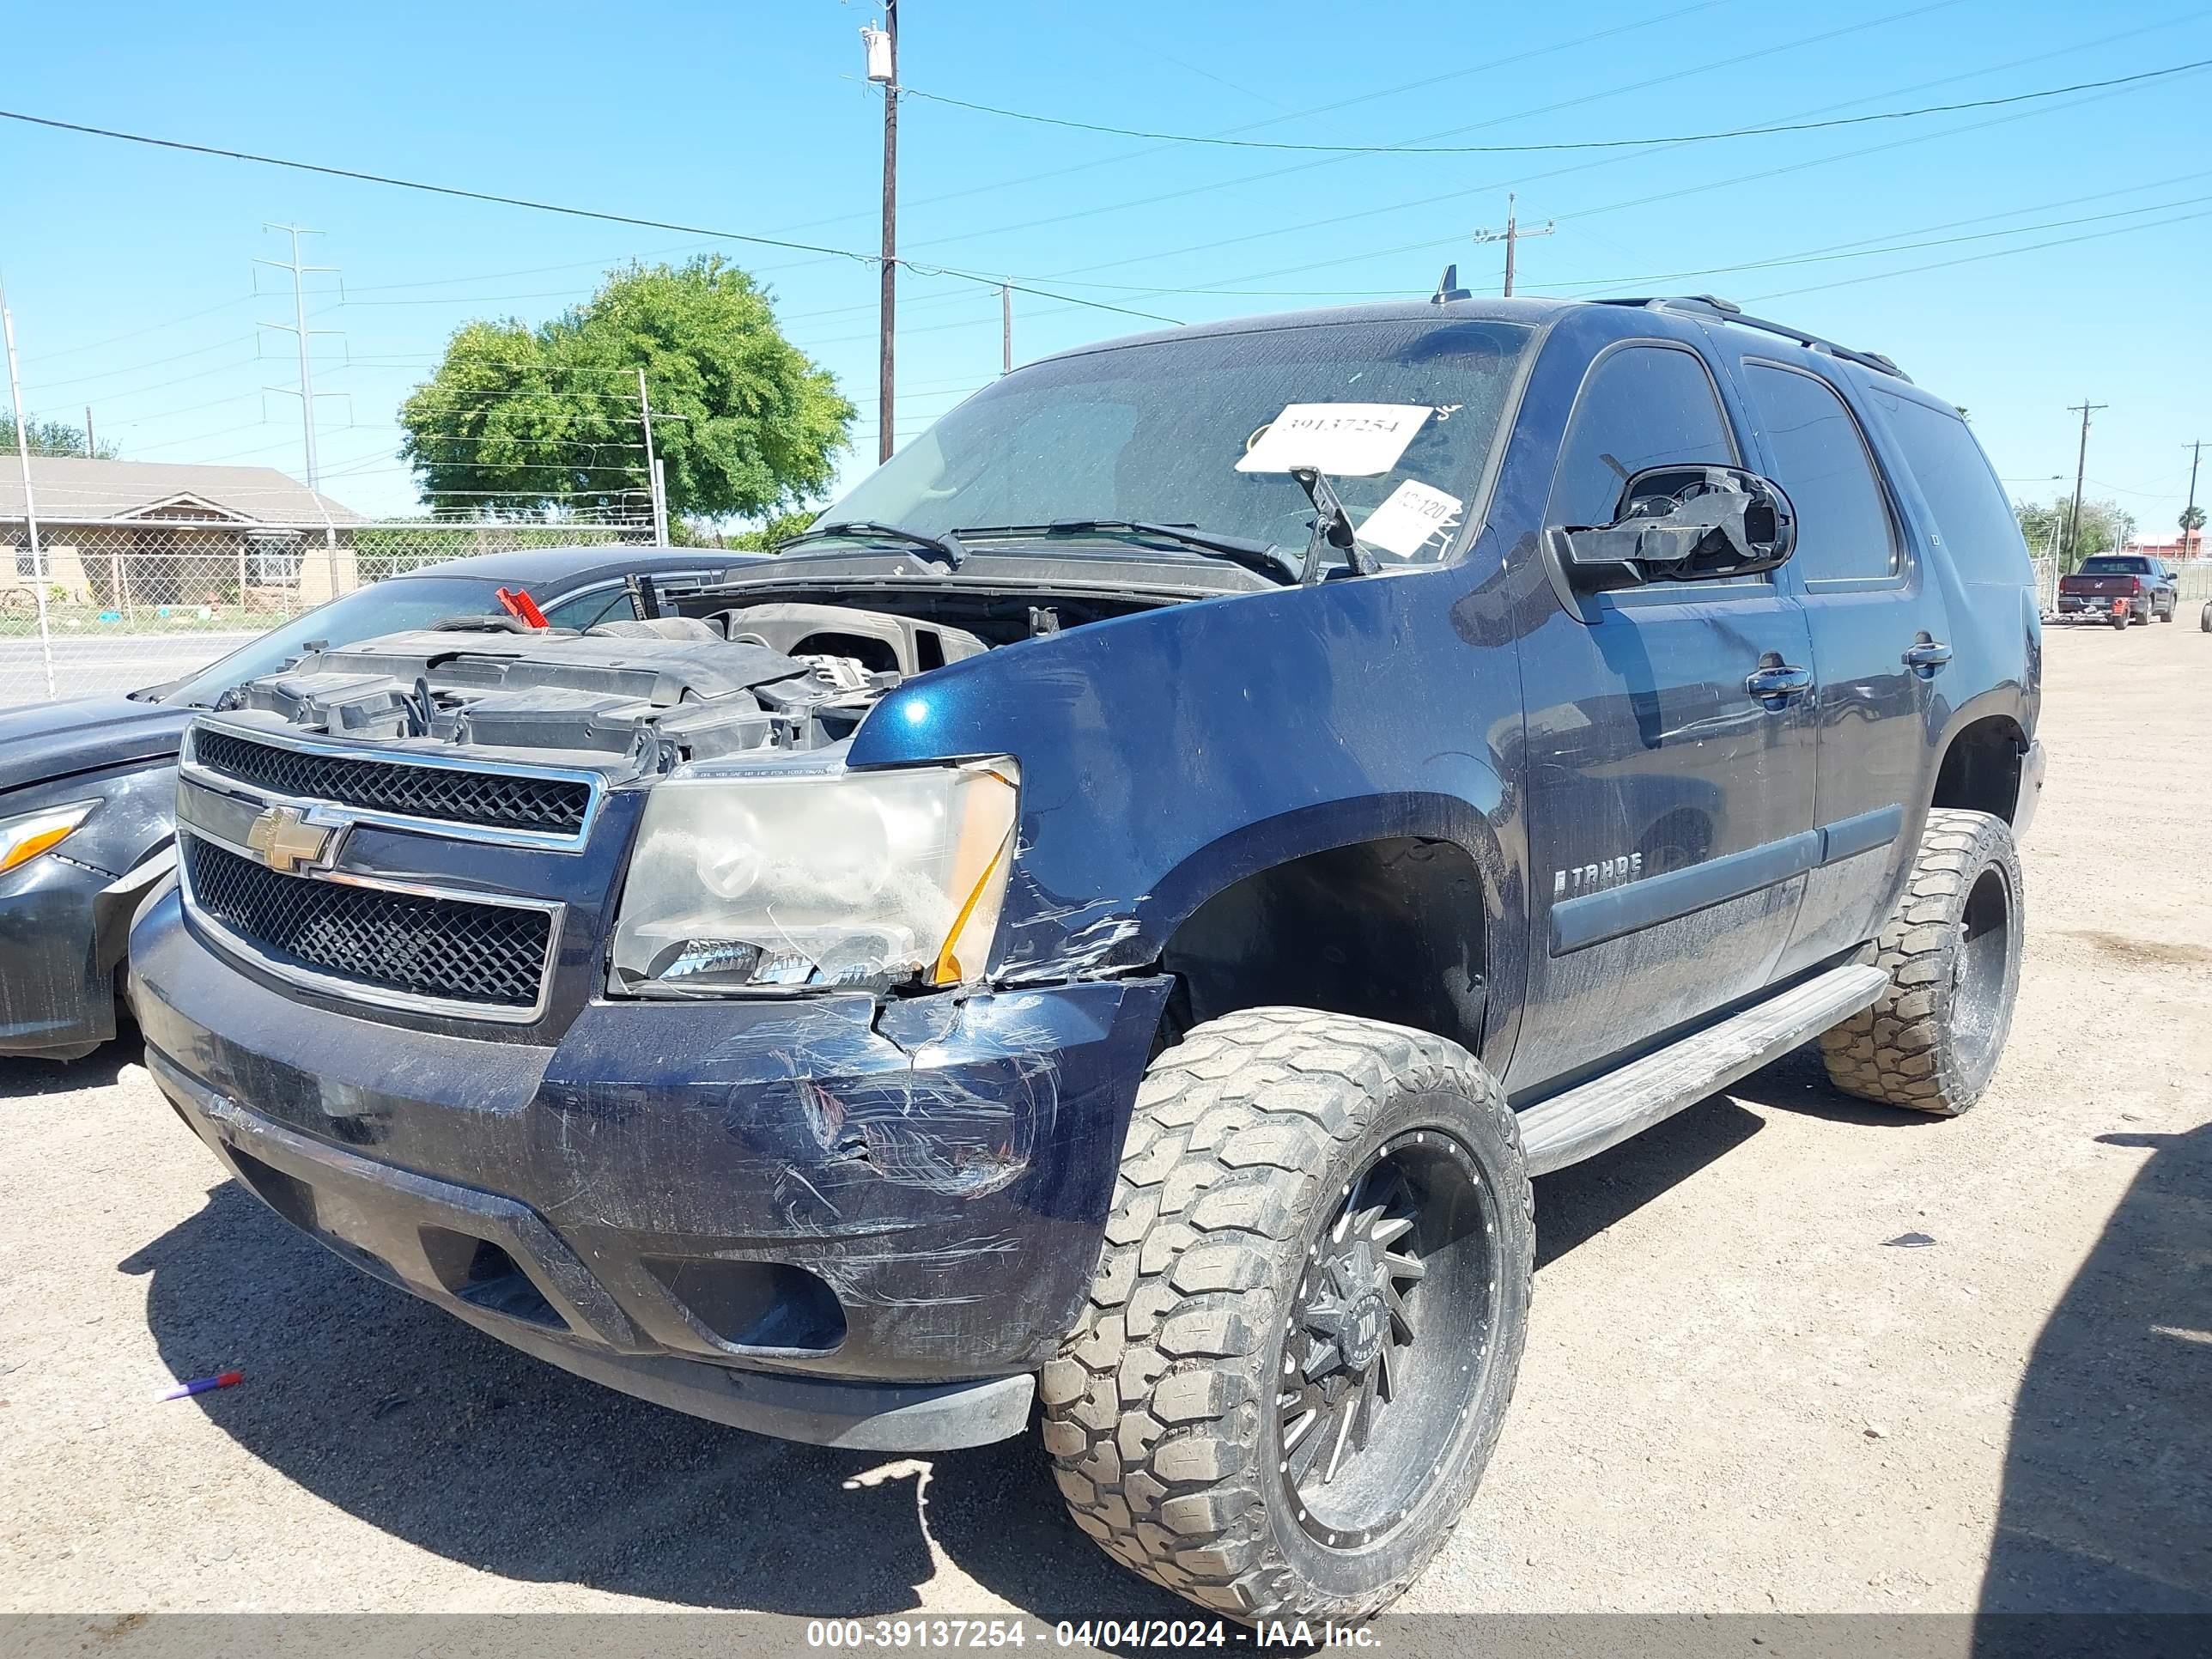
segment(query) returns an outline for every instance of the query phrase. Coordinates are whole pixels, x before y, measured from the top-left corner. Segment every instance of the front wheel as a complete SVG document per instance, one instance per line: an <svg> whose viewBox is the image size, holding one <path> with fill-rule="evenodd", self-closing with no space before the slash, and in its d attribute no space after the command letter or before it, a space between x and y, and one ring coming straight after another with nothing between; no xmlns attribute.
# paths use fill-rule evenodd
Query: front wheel
<svg viewBox="0 0 2212 1659"><path fill-rule="evenodd" d="M1041 1378L1044 1439L1075 1522L1118 1561L1189 1600L1249 1622L1277 1618L1359 1620L1401 1594L1446 1537L1486 1466L1512 1392L1523 1341L1533 1271L1533 1209L1516 1120L1496 1082L1456 1044L1405 1027L1293 1008L1249 1010L1198 1026L1153 1062L1138 1095L1093 1289L1080 1324Z"/></svg>
<svg viewBox="0 0 2212 1659"><path fill-rule="evenodd" d="M1972 1107L1989 1085L2007 1036L2018 985L2023 937L2021 872L2011 830L2003 819L1976 811L1931 808L1905 890L1879 941L1879 962L1890 982L1875 1005L1820 1036L1821 1053L1830 1079L1844 1091L1878 1103L1942 1115L1954 1115Z"/></svg>

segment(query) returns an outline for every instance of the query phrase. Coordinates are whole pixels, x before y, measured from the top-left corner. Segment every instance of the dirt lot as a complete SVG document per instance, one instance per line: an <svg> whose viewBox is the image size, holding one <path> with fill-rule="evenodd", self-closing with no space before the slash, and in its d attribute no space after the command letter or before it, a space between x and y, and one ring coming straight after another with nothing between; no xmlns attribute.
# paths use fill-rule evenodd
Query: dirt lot
<svg viewBox="0 0 2212 1659"><path fill-rule="evenodd" d="M2212 1608L2212 870L2199 849L2212 817L2212 646L2191 617L2177 626L2053 636L2045 732L2055 755L2045 807L2027 849L2031 945L2012 1043L1992 1095L1962 1121L1924 1121L1847 1103L1802 1053L1596 1161L1538 1182L1539 1294L1519 1395L1486 1485L1407 1607L1430 1610L1901 1612L2035 1607ZM0 1063L0 1610L758 1609L806 1615L1021 1609L1043 1620L1172 1611L1110 1567L1063 1517L1031 1443L890 1462L759 1440L639 1404L537 1364L341 1265L228 1184L121 1048L67 1069ZM235 1364L247 1383L191 1402L152 1404L160 1387Z"/></svg>

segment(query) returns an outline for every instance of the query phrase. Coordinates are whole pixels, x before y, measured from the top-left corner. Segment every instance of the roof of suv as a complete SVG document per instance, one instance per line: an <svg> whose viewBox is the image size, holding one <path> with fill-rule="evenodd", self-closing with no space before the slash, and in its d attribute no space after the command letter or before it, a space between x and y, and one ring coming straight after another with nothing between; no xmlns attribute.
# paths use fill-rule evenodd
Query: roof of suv
<svg viewBox="0 0 2212 1659"><path fill-rule="evenodd" d="M1571 310L1592 306L1650 308L1689 316L1698 320L1744 327L1785 337L1808 348L1909 382L1910 379L1886 356L1840 345L1811 332L1748 315L1731 302L1708 295L1577 300L1536 297L1472 297L1445 300L1403 300L1267 313L1176 326L1099 342L1054 355L1066 358L1135 343L1361 322L1393 321L1447 323L1465 320L1501 321L1540 327Z"/></svg>

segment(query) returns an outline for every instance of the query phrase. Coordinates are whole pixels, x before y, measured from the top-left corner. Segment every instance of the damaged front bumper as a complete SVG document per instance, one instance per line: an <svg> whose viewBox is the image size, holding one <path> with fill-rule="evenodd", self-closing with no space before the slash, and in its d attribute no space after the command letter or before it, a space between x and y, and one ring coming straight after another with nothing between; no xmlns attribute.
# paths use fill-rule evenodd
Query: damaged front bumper
<svg viewBox="0 0 2212 1659"><path fill-rule="evenodd" d="M1168 986L1162 978L1124 979L968 996L589 1003L553 1047L411 1030L306 1004L228 961L193 933L173 891L149 906L131 939L135 997L155 1079L185 1120L249 1189L349 1261L556 1364L675 1408L786 1438L881 1449L940 1449L1003 1438L1024 1426L1035 1372L1073 1323L1092 1273L1128 1116Z"/></svg>

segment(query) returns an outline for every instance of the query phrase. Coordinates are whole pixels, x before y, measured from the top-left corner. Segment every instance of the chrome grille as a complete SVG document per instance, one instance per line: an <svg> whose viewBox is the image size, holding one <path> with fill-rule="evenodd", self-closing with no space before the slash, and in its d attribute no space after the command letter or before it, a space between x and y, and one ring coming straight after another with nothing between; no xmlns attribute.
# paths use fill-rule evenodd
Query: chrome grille
<svg viewBox="0 0 2212 1659"><path fill-rule="evenodd" d="M551 941L552 916L544 909L434 896L282 874L188 833L179 836L188 891L197 909L245 941L282 959L366 988L507 1011L533 1010L539 1000Z"/></svg>
<svg viewBox="0 0 2212 1659"><path fill-rule="evenodd" d="M204 726L193 733L193 760L201 767L262 790L297 799L332 802L396 815L499 829L554 834L579 834L585 825L592 801L592 787L583 781L332 755L266 744Z"/></svg>

